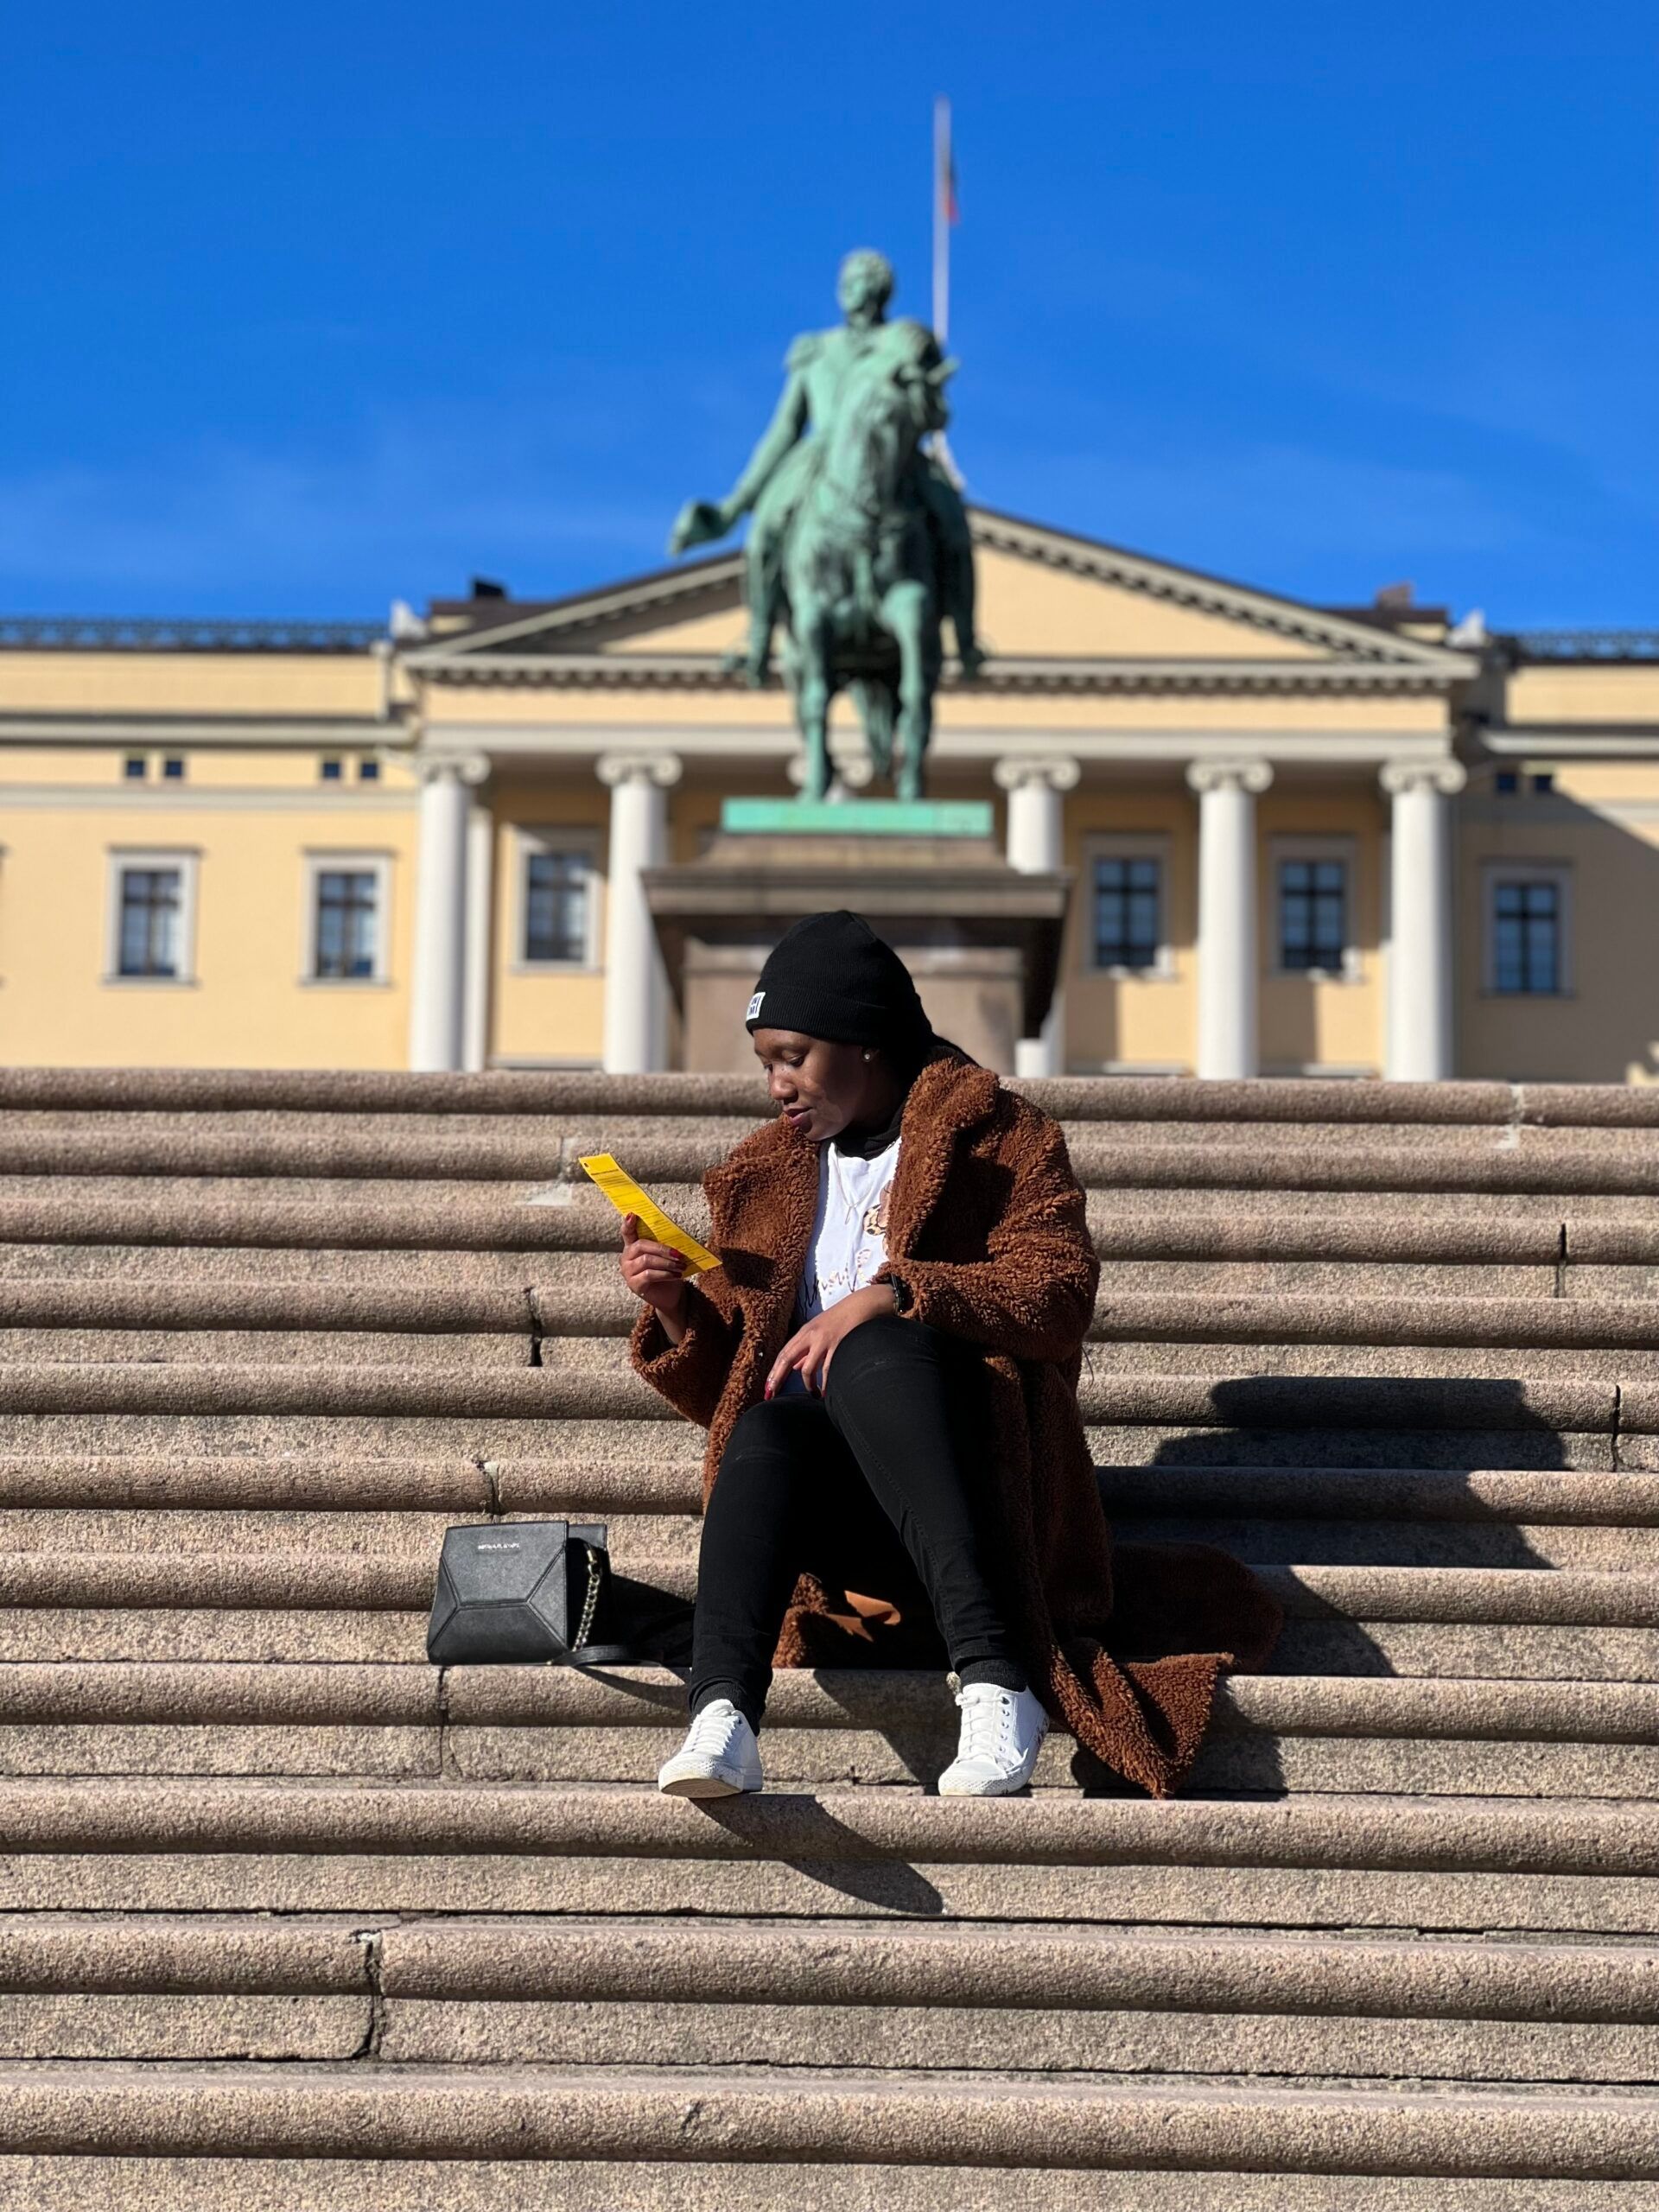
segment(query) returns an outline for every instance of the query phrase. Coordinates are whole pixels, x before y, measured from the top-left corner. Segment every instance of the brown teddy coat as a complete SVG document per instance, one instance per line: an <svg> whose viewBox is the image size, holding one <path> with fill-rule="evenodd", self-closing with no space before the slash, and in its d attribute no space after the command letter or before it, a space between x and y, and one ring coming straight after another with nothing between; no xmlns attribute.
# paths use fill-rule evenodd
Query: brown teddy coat
<svg viewBox="0 0 1659 2212"><path fill-rule="evenodd" d="M901 1115L902 1147L890 1195L887 1267L911 1292L914 1317L982 1347L989 1389L1001 1526L991 1554L1006 1562L1005 1603L1035 1690L1087 1754L1157 1796L1178 1789L1205 1735L1222 1669L1262 1665L1279 1631L1279 1606L1243 1567L1206 1546L1122 1548L1115 1590L1112 1542L1077 1404L1077 1385L1100 1270L1060 1126L951 1047L918 1074ZM818 1148L778 1120L753 1133L703 1179L721 1267L697 1279L682 1342L671 1345L652 1307L641 1313L631 1343L635 1369L680 1412L708 1429L704 1502L738 1417L761 1397L771 1363L791 1332L795 1293L808 1256L818 1190ZM874 1593L826 1592L804 1576L775 1657L778 1665L906 1665L938 1659Z"/></svg>

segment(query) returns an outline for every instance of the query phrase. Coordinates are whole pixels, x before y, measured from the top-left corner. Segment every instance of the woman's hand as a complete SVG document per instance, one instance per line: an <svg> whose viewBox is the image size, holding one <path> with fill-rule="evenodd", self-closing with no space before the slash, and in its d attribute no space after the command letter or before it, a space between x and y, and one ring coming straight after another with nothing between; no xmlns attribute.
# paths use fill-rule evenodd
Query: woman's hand
<svg viewBox="0 0 1659 2212"><path fill-rule="evenodd" d="M809 1321L790 1338L779 1352L767 1378L764 1396L771 1399L792 1371L800 1370L809 1390L821 1395L825 1388L835 1351L843 1338L864 1320L896 1310L890 1286L878 1283L849 1295Z"/></svg>
<svg viewBox="0 0 1659 2212"><path fill-rule="evenodd" d="M628 1290L656 1310L671 1342L678 1343L683 1335L687 1293L684 1255L641 1236L637 1217L630 1214L624 1216L621 1270Z"/></svg>

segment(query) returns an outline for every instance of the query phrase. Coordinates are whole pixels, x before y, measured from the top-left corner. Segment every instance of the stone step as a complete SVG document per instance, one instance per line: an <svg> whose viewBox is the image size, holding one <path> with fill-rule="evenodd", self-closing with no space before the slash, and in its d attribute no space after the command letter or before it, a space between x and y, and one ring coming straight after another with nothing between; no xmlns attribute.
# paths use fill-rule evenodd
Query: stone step
<svg viewBox="0 0 1659 2212"><path fill-rule="evenodd" d="M1652 2080L1655 1951L1651 1945L1319 1938L1123 1929L814 1924L469 1917L367 1927L307 1915L276 1923L243 1915L201 1921L154 1916L94 1923L48 1916L0 1921L0 2054L10 2058L346 2059L373 2041L382 2063L588 2063L597 2044L614 2063L1004 2068L1017 2051L1022 2071L1399 2076L1454 2081L1638 2082Z"/></svg>
<svg viewBox="0 0 1659 2212"><path fill-rule="evenodd" d="M599 1681L562 1669L321 1666L140 1667L0 1666L0 1772L19 1775L340 1776L359 1779L448 1777L482 1783L634 1783L647 1780L683 1734L683 1684L673 1674L615 1669ZM1626 1800L1659 1796L1659 1686L1234 1677L1225 1687L1192 1785L1197 1791L1375 1791L1491 1796L1575 1794ZM955 1751L955 1712L935 1675L783 1675L768 1713L765 1757L772 1787L931 1785ZM1122 1789L1058 1734L1046 1745L1033 1780L1037 1790Z"/></svg>
<svg viewBox="0 0 1659 2212"><path fill-rule="evenodd" d="M674 1671L641 1667L588 1671L552 1667L0 1665L0 1713L9 1727L67 1723L398 1726L651 1728L683 1711L683 1681ZM1272 1675L1231 1675L1222 1687L1217 1726L1287 1734L1650 1744L1659 1738L1659 1685L1292 1679ZM775 1683L767 1729L954 1735L955 1716L935 1675L907 1670L783 1671Z"/></svg>
<svg viewBox="0 0 1659 2212"><path fill-rule="evenodd" d="M878 1916L1382 1929L1559 1931L1649 1936L1657 1829L1648 1802L1304 1794L1274 1799L1193 1797L1160 1803L1048 1790L1020 1801L941 1801L908 1789L770 1794L708 1809L660 1797L648 1786L512 1787L478 1782L105 1778L0 1781L0 1910L56 1912L452 1912L461 1896L473 1910Z"/></svg>
<svg viewBox="0 0 1659 2212"><path fill-rule="evenodd" d="M197 1282L0 1280L0 1336L137 1332L224 1332L229 1351L263 1332L487 1338L616 1336L631 1329L639 1310L613 1266L552 1281L536 1278L517 1287L311 1282L254 1278ZM1659 1351L1659 1300L1478 1296L1396 1296L1126 1291L1114 1282L1097 1297L1090 1335L1100 1345L1212 1345L1274 1352L1296 1345L1340 1348L1349 1354L1391 1348L1535 1349L1649 1355Z"/></svg>
<svg viewBox="0 0 1659 2212"><path fill-rule="evenodd" d="M245 2157L356 2157L369 2141L382 2158L648 2158L771 2164L787 2158L852 2166L899 2158L909 2167L998 2170L1030 2162L1077 2173L1144 2167L1459 2177L1503 2173L1628 2182L1659 2177L1659 2099L1641 2090L1605 2088L1598 2097L1471 2086L1452 2095L1397 2085L1316 2086L982 2073L966 2079L867 2069L756 2069L734 2076L716 2068L327 2066L137 2069L107 2064L13 2064L0 2070L0 2145L10 2150L139 2155L211 2153L234 2141Z"/></svg>
<svg viewBox="0 0 1659 2212"><path fill-rule="evenodd" d="M198 1183L168 1181L103 1194L78 1178L0 1197L0 1243L359 1250L391 1249L414 1252L615 1250L615 1211L583 1184L557 1182L540 1203L480 1198L475 1192L442 1206L397 1194L373 1205L337 1194L328 1205L238 1195L204 1196ZM1290 1213L1256 1206L1126 1211L1117 1193L1097 1192L1089 1202L1090 1228L1103 1260L1419 1262L1554 1268L1560 1262L1659 1262L1659 1234L1650 1221L1577 1216L1552 1219L1547 1212L1446 1214L1427 1200L1414 1215L1351 1211ZM665 1185L676 1206L707 1227L706 1202L696 1185Z"/></svg>
<svg viewBox="0 0 1659 2212"><path fill-rule="evenodd" d="M308 1510L321 1514L467 1512L556 1513L565 1508L602 1517L696 1514L700 1501L701 1431L650 1424L618 1439L618 1450L575 1449L558 1457L478 1461L460 1452L429 1460L383 1459L337 1452L282 1459L70 1455L0 1456L0 1508L147 1512ZM1630 1529L1659 1527L1659 1485L1643 1478L1568 1471L1152 1464L1102 1470L1103 1500L1110 1517L1249 1516L1256 1523L1366 1522Z"/></svg>
<svg viewBox="0 0 1659 2212"><path fill-rule="evenodd" d="M640 2159L544 2163L507 2158L442 2161L443 2212L887 2212L901 2200L911 2212L1189 2212L1198 2193L1214 2212L1445 2212L1446 2183L1433 2177L1166 2171L1061 2171L1049 2166L968 2170L960 2166L777 2161L747 2164ZM33 2212L86 2212L87 2206L118 2205L127 2212L341 2212L340 2162L321 2158L0 2156L0 2183ZM1456 2212L1651 2212L1653 2190L1643 2183L1459 2177ZM352 2160L350 2212L405 2212L432 2168L360 2156Z"/></svg>
<svg viewBox="0 0 1659 2212"><path fill-rule="evenodd" d="M720 1123L700 1135L672 1134L661 1120L641 1124L633 1135L602 1122L563 1135L532 1127L521 1135L494 1128L465 1136L439 1125L402 1133L347 1122L330 1129L190 1129L175 1123L56 1131L23 1127L14 1116L0 1131L0 1175L9 1178L149 1178L276 1179L283 1181L476 1185L508 1182L544 1185L580 1177L579 1153L611 1149L645 1183L693 1183L725 1156L742 1128ZM1295 1128L1265 1141L1258 1130L1176 1132L1137 1141L1135 1131L1073 1129L1068 1145L1078 1181L1097 1190L1440 1193L1655 1198L1649 1132L1518 1129L1500 1138L1411 1143L1354 1137L1347 1128Z"/></svg>
<svg viewBox="0 0 1659 2212"><path fill-rule="evenodd" d="M372 1543L359 1550L315 1547L229 1554L172 1548L97 1551L61 1547L0 1554L0 1582L10 1608L412 1611L429 1607L442 1521L434 1522L424 1542L402 1550ZM1659 1620L1659 1567L1633 1567L1611 1571L1321 1565L1265 1565L1259 1572L1294 1618L1306 1619L1649 1628ZM689 1550L675 1558L632 1549L620 1527L613 1550L620 1571L677 1595L691 1595L695 1569Z"/></svg>
<svg viewBox="0 0 1659 2212"><path fill-rule="evenodd" d="M623 1419L670 1424L678 1417L628 1366L625 1345L608 1339L549 1339L538 1369L519 1371L418 1363L321 1365L189 1363L18 1362L0 1370L0 1415L120 1414L480 1419L508 1421ZM1179 1374L1083 1374L1077 1397L1086 1423L1205 1426L1220 1428L1361 1427L1652 1434L1659 1431L1659 1382L1512 1377L1500 1373L1445 1378L1315 1373L1236 1376L1189 1370Z"/></svg>
<svg viewBox="0 0 1659 2212"><path fill-rule="evenodd" d="M1649 1431L1618 1425L1619 1389L1589 1404L1595 1427L1515 1423L1516 1386L1503 1394L1510 1402L1471 1406L1510 1420L1503 1427L1423 1426L1421 1414L1440 1410L1433 1400L1358 1408L1403 1416L1386 1424L1342 1420L1357 1402L1324 1399L1324 1408L1286 1394L1276 1402L1290 1421L1230 1420L1224 1409L1245 1382L1193 1377L1201 1388L1174 1401L1202 1414L1198 1420L1092 1421L1084 1433L1098 1467L1206 1465L1268 1469L1401 1465L1452 1472L1496 1468L1599 1473L1648 1471L1659 1466L1659 1439ZM569 1449L573 1465L648 1451L654 1438L666 1459L700 1465L704 1433L645 1403L624 1414L560 1415L556 1430L524 1415L245 1411L170 1413L162 1408L29 1414L5 1410L8 1370L0 1364L0 1457L36 1452L48 1461L74 1456L153 1458L170 1451L184 1458L312 1459L340 1455L426 1461L454 1453L486 1465L545 1452L550 1434ZM1167 1412L1172 1397L1142 1393L1142 1412ZM1527 1387L1531 1408L1548 1405L1535 1382ZM1555 1401L1555 1408L1569 1414L1586 1409L1581 1402ZM1226 1395L1211 1403L1211 1385Z"/></svg>
<svg viewBox="0 0 1659 2212"><path fill-rule="evenodd" d="M544 1323L556 1332L570 1304L618 1300L619 1237L613 1212L587 1237L593 1249L516 1252L506 1236L498 1250L285 1245L253 1239L244 1246L188 1243L0 1243L0 1283L238 1286L246 1282L349 1286L358 1291L378 1288L519 1292L536 1276L554 1293ZM1281 1293L1382 1297L1649 1298L1659 1296L1659 1267L1640 1262L1606 1267L1414 1261L1145 1258L1127 1257L1106 1262L1112 1292L1217 1292L1256 1296ZM676 1216L689 1227L708 1229L683 1208ZM632 1314L618 1301L618 1318Z"/></svg>
<svg viewBox="0 0 1659 2212"><path fill-rule="evenodd" d="M156 1113L297 1111L315 1114L561 1113L671 1116L745 1111L760 1093L756 1075L609 1075L590 1071L437 1075L320 1071L10 1069L0 1071L0 1105L12 1111ZM1136 1078L1133 1083L1071 1077L1019 1080L1011 1086L1062 1118L1198 1120L1226 1123L1293 1122L1307 1118L1355 1123L1643 1128L1659 1125L1659 1103L1637 1086L1481 1082L1397 1083L1306 1079L1194 1082L1185 1078Z"/></svg>
<svg viewBox="0 0 1659 2212"><path fill-rule="evenodd" d="M1533 1524L1501 1519L1486 1522L1257 1519L1243 1498L1230 1515L1160 1516L1111 1511L1116 1537L1124 1543L1213 1543L1254 1564L1287 1566L1582 1569L1597 1572L1652 1571L1659 1557L1649 1517L1638 1516L1630 1526ZM286 1507L277 1501L251 1508L83 1506L68 1498L52 1507L0 1508L0 1554L257 1554L302 1551L324 1554L379 1553L435 1562L447 1527L489 1518L493 1509L481 1497L423 1511L405 1503L377 1511L367 1495L320 1510ZM639 1558L688 1573L696 1560L701 1527L694 1516L629 1511L572 1478L550 1504L509 1510L510 1517L541 1517L543 1512L607 1521L618 1565Z"/></svg>
<svg viewBox="0 0 1659 2212"><path fill-rule="evenodd" d="M425 1599L404 1610L202 1606L193 1609L15 1606L0 1609L0 1660L16 1662L365 1663L419 1664L425 1660ZM1523 1624L1348 1620L1329 1617L1291 1618L1272 1657L1281 1674L1586 1681L1659 1681L1659 1627Z"/></svg>

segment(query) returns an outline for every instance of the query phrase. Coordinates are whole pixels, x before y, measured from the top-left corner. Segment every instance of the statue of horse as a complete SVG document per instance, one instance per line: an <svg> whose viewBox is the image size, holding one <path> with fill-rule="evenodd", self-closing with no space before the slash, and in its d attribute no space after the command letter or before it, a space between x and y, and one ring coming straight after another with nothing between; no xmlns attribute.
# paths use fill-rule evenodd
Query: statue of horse
<svg viewBox="0 0 1659 2212"><path fill-rule="evenodd" d="M941 359L932 334L918 323L894 323L890 343L861 367L821 444L810 484L787 525L780 563L791 632L785 662L807 756L805 796L823 798L833 774L826 739L831 701L844 686L855 696L877 774L892 776L898 798L919 798L942 658L938 550L918 480L929 462L918 450L924 437L945 427L944 387L957 365Z"/></svg>

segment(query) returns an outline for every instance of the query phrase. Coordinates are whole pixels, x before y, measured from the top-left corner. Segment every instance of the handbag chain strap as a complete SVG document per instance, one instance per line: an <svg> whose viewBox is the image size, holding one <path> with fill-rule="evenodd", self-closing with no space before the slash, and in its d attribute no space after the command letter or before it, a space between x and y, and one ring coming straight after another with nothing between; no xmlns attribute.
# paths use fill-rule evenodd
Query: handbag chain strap
<svg viewBox="0 0 1659 2212"><path fill-rule="evenodd" d="M579 1649L586 1647L589 1642L601 1592L602 1572L600 1552L594 1545L585 1544L588 1563L588 1582L580 1625L573 1649Z"/></svg>

